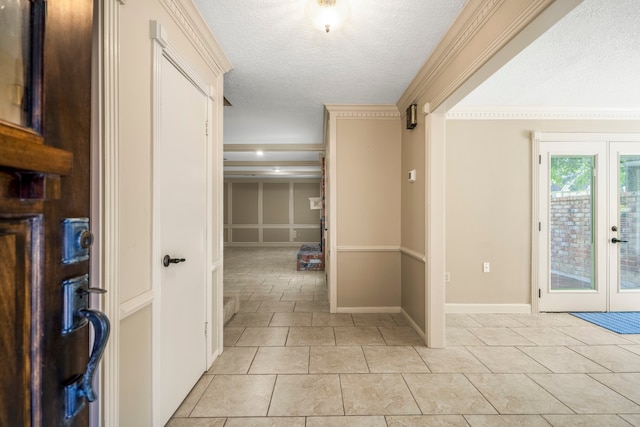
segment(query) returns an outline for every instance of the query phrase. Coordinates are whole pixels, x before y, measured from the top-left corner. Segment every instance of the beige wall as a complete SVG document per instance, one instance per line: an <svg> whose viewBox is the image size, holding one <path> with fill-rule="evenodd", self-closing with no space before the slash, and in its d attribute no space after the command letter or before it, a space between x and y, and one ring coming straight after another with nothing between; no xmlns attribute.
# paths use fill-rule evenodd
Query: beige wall
<svg viewBox="0 0 640 427"><path fill-rule="evenodd" d="M419 123L415 128L410 130L403 126L401 148L401 246L403 250L401 256L402 275L401 280L402 309L409 315L423 332L425 323L425 265L424 261L425 251L425 185L426 181L425 158L424 130L424 117L421 113L417 117ZM408 181L408 172L416 169L416 180L413 184ZM407 250L413 251L414 256L409 255Z"/></svg>
<svg viewBox="0 0 640 427"><path fill-rule="evenodd" d="M342 117L338 114L336 122L336 164L337 194L336 202L337 246L337 309L346 309L358 307L381 307L396 308L400 306L400 258L399 254L400 238L400 121L397 111L386 116L360 114L357 119L347 115Z"/></svg>
<svg viewBox="0 0 640 427"><path fill-rule="evenodd" d="M339 183L337 190L338 228L338 246L380 246L391 245L400 246L400 194L399 190L400 164L400 151L399 118L394 119L346 119L337 121L337 172Z"/></svg>
<svg viewBox="0 0 640 427"><path fill-rule="evenodd" d="M120 325L121 331L120 338L121 362L121 384L127 388L120 393L119 400L121 415L120 426L150 426L152 417L151 409L152 401L151 386L152 382L150 369L141 369L141 367L150 366L152 344L149 323L151 316L151 307L147 306L123 320Z"/></svg>
<svg viewBox="0 0 640 427"><path fill-rule="evenodd" d="M403 308L426 336L427 344L432 347L443 347L445 343L445 258L444 249L447 245L444 231L446 222L445 204L445 135L446 131L443 113L461 99L577 4L580 0L523 0L515 2L499 2L484 0L469 0L440 42L397 102L398 111L404 112L409 105L416 104L418 109L418 124L415 130L402 132L402 165L404 174L415 163L418 180L424 179L424 191L420 191L428 200L422 198L417 188L402 183L402 251L403 257L402 292ZM423 271L418 265L424 258L425 263ZM425 146L425 152L420 152L420 146ZM412 265L404 272L404 265Z"/></svg>
<svg viewBox="0 0 640 427"><path fill-rule="evenodd" d="M202 81L213 87L222 100L222 73L206 62L179 25L196 21L201 18L195 15L192 20L181 21L163 7L163 0L139 0L125 3L118 7L119 21L119 101L117 105L119 122L119 148L118 169L120 186L118 190L119 243L118 247L119 279L119 303L128 308L126 317L121 320L112 339L119 339L119 425L123 427L152 425L151 389L152 347L151 343L153 295L147 299L153 289L151 277L152 253L152 87L152 51L153 41L150 36L150 21L155 20L164 27L169 43L188 63ZM136 301L152 301L147 304L137 305Z"/></svg>
<svg viewBox="0 0 640 427"><path fill-rule="evenodd" d="M300 179L296 180L276 179L265 179L263 180L225 180L225 244L230 245L247 246L298 245L302 243L320 243L320 210L310 210L309 197L320 197L320 179Z"/></svg>
<svg viewBox="0 0 640 427"><path fill-rule="evenodd" d="M531 234L532 184L531 131L558 132L640 132L640 122L610 120L606 121L528 120L448 120L446 144L447 156L446 168L447 202L446 242L447 267L452 281L447 286L447 303L466 304L529 304L531 296ZM491 262L491 273L483 273L481 264L486 261Z"/></svg>

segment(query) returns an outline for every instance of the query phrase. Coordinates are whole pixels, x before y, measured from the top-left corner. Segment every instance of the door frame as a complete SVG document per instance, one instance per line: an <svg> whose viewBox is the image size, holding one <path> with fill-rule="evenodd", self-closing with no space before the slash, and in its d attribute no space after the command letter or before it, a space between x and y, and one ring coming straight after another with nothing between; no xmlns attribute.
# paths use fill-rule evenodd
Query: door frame
<svg viewBox="0 0 640 427"><path fill-rule="evenodd" d="M216 90L204 82L179 52L170 45L165 28L158 21L151 21L151 37L153 44L152 98L153 102L152 123L152 222L151 291L153 295L152 326L152 417L154 425L159 423L159 404L160 348L159 344L161 335L160 326L161 274L160 221L161 215L159 202L161 198L159 160L161 98L160 93L160 82L162 78L162 59L166 57L207 99L206 166L207 181L206 186L206 211L204 229L207 237L205 247L205 265L202 272L205 278L205 315L207 332L211 330L204 338L206 351L205 357L206 367L210 367L214 360L222 352L222 291L221 266L215 261L219 259L215 244L215 235L220 236L218 201L222 187L214 172L215 158L218 154L214 143L217 130ZM208 328L212 324L217 328Z"/></svg>
<svg viewBox="0 0 640 427"><path fill-rule="evenodd" d="M574 142L578 143L599 142L640 142L640 134L636 133L590 133L568 132L532 132L532 207L531 240L532 247L531 256L531 311L533 315L539 313L539 301L544 272L540 271L542 267L540 235L542 219L539 212L541 203L540 196L539 180L541 151L540 142ZM610 286L607 282L606 297L606 308L609 309L610 297ZM608 254L607 257L605 277L608 283L610 275ZM607 208L605 223L610 224L609 212ZM608 199L610 195L606 194L602 196ZM607 186L607 194L610 188Z"/></svg>

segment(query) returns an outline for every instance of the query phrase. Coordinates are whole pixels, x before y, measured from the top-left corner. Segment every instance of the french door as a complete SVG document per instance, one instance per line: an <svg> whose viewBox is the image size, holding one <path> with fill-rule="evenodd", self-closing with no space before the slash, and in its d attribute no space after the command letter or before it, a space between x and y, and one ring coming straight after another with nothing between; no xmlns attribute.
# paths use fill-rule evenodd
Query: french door
<svg viewBox="0 0 640 427"><path fill-rule="evenodd" d="M539 311L640 311L640 135L564 134L536 134L538 158L538 185Z"/></svg>

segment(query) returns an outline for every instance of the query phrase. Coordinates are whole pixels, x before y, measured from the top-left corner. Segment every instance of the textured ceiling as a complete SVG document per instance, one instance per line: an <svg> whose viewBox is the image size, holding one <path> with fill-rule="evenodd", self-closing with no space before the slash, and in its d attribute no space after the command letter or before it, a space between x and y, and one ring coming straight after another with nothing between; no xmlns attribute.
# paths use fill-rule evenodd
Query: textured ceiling
<svg viewBox="0 0 640 427"><path fill-rule="evenodd" d="M455 110L480 108L485 109L492 107L553 107L569 109L608 110L640 110L640 0L585 0L572 11L459 103Z"/></svg>
<svg viewBox="0 0 640 427"><path fill-rule="evenodd" d="M397 101L460 11L465 0L348 0L351 8L350 18L343 27L327 34L314 28L305 13L306 0L194 0L234 67L225 77L225 96L234 105L224 110L224 145L241 145L253 148L261 144L323 144L323 105L333 103L364 104L392 104ZM234 151L225 150L225 176L231 178L293 176L301 177L320 176L318 152L267 152L261 157L252 152L241 152L237 146Z"/></svg>
<svg viewBox="0 0 640 427"><path fill-rule="evenodd" d="M234 106L225 108L225 144L322 144L323 105L329 103L395 103L439 41L462 7L464 0L350 0L351 16L343 27L327 34L314 28L304 12L306 0L195 0L198 6L233 65L233 69L225 77L225 95Z"/></svg>
<svg viewBox="0 0 640 427"><path fill-rule="evenodd" d="M339 30L326 34L314 28L304 14L306 0L194 0L235 68L225 76L225 95L234 106L225 108L224 144L322 144L323 105L331 103L370 104L392 104L396 102L462 8L465 0L349 0L352 12L349 21ZM482 110L488 107L515 108L543 107L640 110L640 0L586 0L459 103L453 110ZM225 160L236 162L267 161L271 178L276 173L274 163L281 160L309 162L317 153L298 154L285 152L265 153L265 157L257 157L254 153L225 152ZM229 176L238 177L245 166L228 166ZM246 176L262 176L257 168Z"/></svg>

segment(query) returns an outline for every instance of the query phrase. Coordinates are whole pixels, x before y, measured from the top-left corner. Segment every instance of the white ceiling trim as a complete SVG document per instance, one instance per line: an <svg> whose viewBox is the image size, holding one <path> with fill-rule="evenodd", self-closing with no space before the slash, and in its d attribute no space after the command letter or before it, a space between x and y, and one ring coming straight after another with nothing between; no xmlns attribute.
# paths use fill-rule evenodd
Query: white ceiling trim
<svg viewBox="0 0 640 427"><path fill-rule="evenodd" d="M212 33L197 7L192 1L178 0L162 0L161 3L173 18L176 23L180 26L191 42L210 68L216 72L226 73L233 68L231 63L220 45Z"/></svg>
<svg viewBox="0 0 640 427"><path fill-rule="evenodd" d="M325 146L321 144L224 144L223 152L249 152L253 151L274 152L312 151L317 151L322 152L325 150Z"/></svg>
<svg viewBox="0 0 640 427"><path fill-rule="evenodd" d="M640 109L606 109L563 107L520 107L510 106L500 107L458 106L445 115L446 119L451 120L521 120L525 119L544 120L640 120Z"/></svg>
<svg viewBox="0 0 640 427"><path fill-rule="evenodd" d="M285 160L281 161L224 161L224 167L266 167L270 166L279 167L295 166L293 167L305 166L309 166L318 167L321 165L320 161L288 161Z"/></svg>
<svg viewBox="0 0 640 427"><path fill-rule="evenodd" d="M225 178L228 177L240 178L241 177L249 177L253 178L260 177L272 177L270 178L279 177L321 177L321 171L303 171L295 170L293 171L287 170L285 171L225 171L224 174Z"/></svg>
<svg viewBox="0 0 640 427"><path fill-rule="evenodd" d="M400 113L396 105L383 104L379 105L364 105L342 104L326 104L325 107L327 111L342 119L397 119L401 117Z"/></svg>

